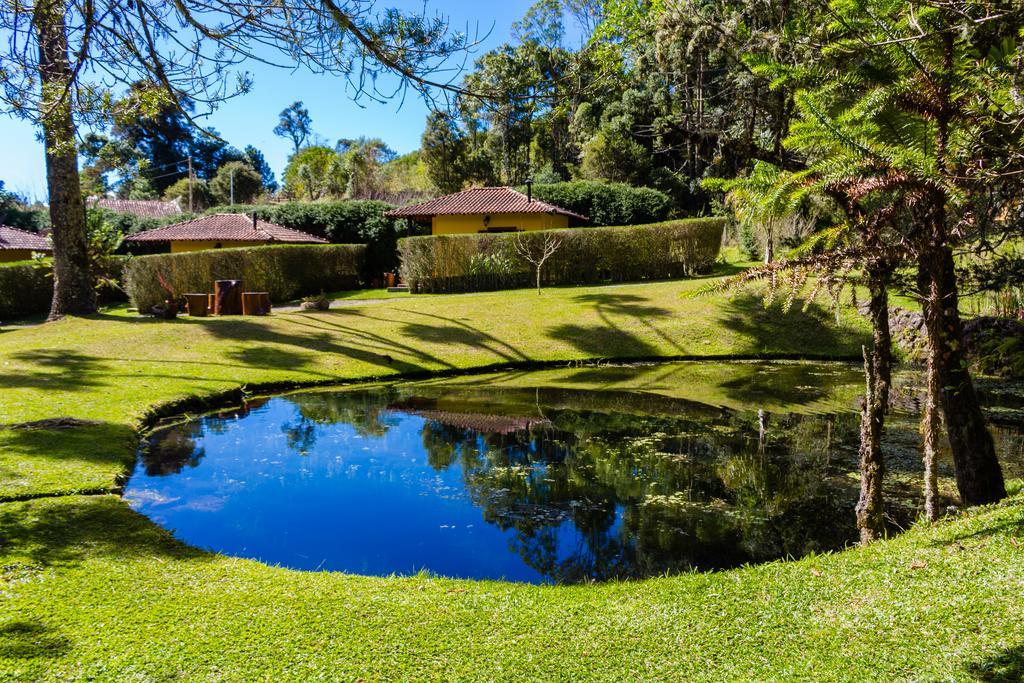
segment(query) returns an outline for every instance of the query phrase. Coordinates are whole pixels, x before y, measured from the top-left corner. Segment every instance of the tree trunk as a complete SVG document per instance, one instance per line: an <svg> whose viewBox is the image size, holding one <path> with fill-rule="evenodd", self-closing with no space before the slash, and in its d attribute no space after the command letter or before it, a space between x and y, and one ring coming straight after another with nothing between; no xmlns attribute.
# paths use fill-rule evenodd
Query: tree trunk
<svg viewBox="0 0 1024 683"><path fill-rule="evenodd" d="M887 290L888 270L885 264L874 262L867 265L870 295L869 305L873 334L871 353L864 349L864 360L866 383L866 392L861 416L859 456L861 485L859 501L856 507L856 514L861 543L866 544L884 535L884 499L882 486L885 470L885 465L881 445L891 386L891 339Z"/></svg>
<svg viewBox="0 0 1024 683"><path fill-rule="evenodd" d="M72 87L63 3L59 0L43 0L34 8L33 23L39 47L39 71L41 86L40 108L45 148L53 250L53 280L54 292L49 319L54 320L69 314L87 314L97 311L94 275L90 263L87 248L85 206L80 187L75 131L71 105Z"/></svg>
<svg viewBox="0 0 1024 683"><path fill-rule="evenodd" d="M937 367L929 360L927 371L927 385L925 407L922 417L922 430L924 446L924 508L926 519L930 522L936 521L938 517L937 464L937 453L941 422L938 401L941 386L938 380Z"/></svg>
<svg viewBox="0 0 1024 683"><path fill-rule="evenodd" d="M938 396L930 396L941 408L950 443L958 489L963 505L978 505L998 501L1006 496L1005 483L992 438L987 429L962 348L962 325L958 310L958 292L952 252L948 246L931 246L920 253L918 260L918 285L922 296L928 345L928 361L935 371L934 381L929 381L929 391L938 391Z"/></svg>

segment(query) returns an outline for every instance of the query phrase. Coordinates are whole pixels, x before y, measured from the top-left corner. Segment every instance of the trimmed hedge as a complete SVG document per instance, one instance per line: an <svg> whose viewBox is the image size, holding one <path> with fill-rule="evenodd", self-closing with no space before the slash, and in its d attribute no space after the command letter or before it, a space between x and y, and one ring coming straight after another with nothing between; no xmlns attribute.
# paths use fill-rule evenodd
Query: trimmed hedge
<svg viewBox="0 0 1024 683"><path fill-rule="evenodd" d="M534 197L588 217L590 226L620 226L641 225L663 221L669 218L672 205L671 199L667 194L648 187L636 187L624 184L581 180L577 181L535 185L533 189Z"/></svg>
<svg viewBox="0 0 1024 683"><path fill-rule="evenodd" d="M53 292L51 269L29 262L19 262L11 265L0 265L0 321L43 313L47 313L50 309Z"/></svg>
<svg viewBox="0 0 1024 683"><path fill-rule="evenodd" d="M328 202L291 202L275 205L241 205L214 207L206 213L256 213L260 219L325 238L336 244L367 244L365 277L379 277L384 271L391 271L398 267L397 240L406 235L409 228L404 220L387 218L383 214L394 207L386 202L374 200L345 200Z"/></svg>
<svg viewBox="0 0 1024 683"><path fill-rule="evenodd" d="M584 284L684 277L710 270L718 256L726 218L699 218L673 221L644 226L554 230L514 233L450 235L406 238L399 241L402 277L413 292L460 292L527 287L535 280L533 266L517 254L515 240L520 239L536 254L546 236L554 234L560 241L559 249L543 264L542 283L550 285Z"/></svg>
<svg viewBox="0 0 1024 683"><path fill-rule="evenodd" d="M305 295L359 287L366 249L364 245L281 245L275 246L222 249L144 256L131 259L125 266L124 281L129 297L140 312L146 312L168 297L160 283L159 276L163 277L178 296L194 292L211 292L216 279L242 279L246 291L268 291L275 304Z"/></svg>

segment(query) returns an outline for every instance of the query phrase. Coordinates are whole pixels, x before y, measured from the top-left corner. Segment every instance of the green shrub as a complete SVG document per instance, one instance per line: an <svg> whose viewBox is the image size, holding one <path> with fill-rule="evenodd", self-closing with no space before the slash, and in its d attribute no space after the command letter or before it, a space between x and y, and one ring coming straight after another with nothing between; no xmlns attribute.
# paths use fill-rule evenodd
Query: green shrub
<svg viewBox="0 0 1024 683"><path fill-rule="evenodd" d="M360 245L282 245L276 246L206 250L173 254L165 254L137 257L126 262L124 275L125 287L132 301L144 313L168 297L160 282L160 276L170 285L176 294L211 292L214 280L227 279L242 280L247 291L269 291L272 301L278 303L309 294L358 287L366 248Z"/></svg>
<svg viewBox="0 0 1024 683"><path fill-rule="evenodd" d="M673 221L644 226L576 229L514 233L450 235L405 238L399 241L402 276L413 292L459 292L522 287L533 282L533 266L517 253L516 240L535 253L547 235L556 235L561 245L543 266L542 282L553 285L632 281L681 277L708 271L717 259L726 220L721 218L702 218Z"/></svg>
<svg viewBox="0 0 1024 683"><path fill-rule="evenodd" d="M49 312L52 298L52 274L50 268L31 262L19 262L15 264L0 266L0 321Z"/></svg>
<svg viewBox="0 0 1024 683"><path fill-rule="evenodd" d="M588 217L591 226L622 226L647 224L667 220L671 209L671 200L669 196L657 190L645 187L635 187L624 184L581 180L577 181L534 185L533 192L534 197Z"/></svg>
<svg viewBox="0 0 1024 683"><path fill-rule="evenodd" d="M255 212L260 219L329 239L332 243L345 244L366 244L367 248L364 277L378 277L382 272L395 270L398 266L397 249L397 239L407 234L408 228L404 220L385 218L384 213L394 207L386 202L374 200L348 200L328 202L292 202L276 205L223 206L211 208L208 213Z"/></svg>

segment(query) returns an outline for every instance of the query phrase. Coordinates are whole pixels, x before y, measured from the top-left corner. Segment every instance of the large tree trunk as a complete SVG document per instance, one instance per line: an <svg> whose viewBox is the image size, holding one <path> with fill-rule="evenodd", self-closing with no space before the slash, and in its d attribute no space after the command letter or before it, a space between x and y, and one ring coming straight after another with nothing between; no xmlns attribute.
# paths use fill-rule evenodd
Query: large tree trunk
<svg viewBox="0 0 1024 683"><path fill-rule="evenodd" d="M951 448L959 494L963 505L976 505L998 501L1006 496L1003 474L995 452L993 440L986 426L962 347L962 325L958 310L958 291L952 251L948 246L933 246L920 252L918 260L918 284L923 300L924 317L928 341L928 361L934 369L934 377L929 383L929 390L939 392L939 397L928 397L941 406Z"/></svg>
<svg viewBox="0 0 1024 683"><path fill-rule="evenodd" d="M95 279L90 264L87 247L85 207L80 187L75 131L71 103L73 89L64 16L64 3L60 0L42 0L34 10L33 23L39 47L39 73L41 85L41 120L44 136L53 249L54 293L49 318L53 320L68 314L88 314L96 311Z"/></svg>
<svg viewBox="0 0 1024 683"><path fill-rule="evenodd" d="M884 535L884 500L882 486L885 468L881 444L891 385L891 338L887 289L888 270L884 263L869 263L868 274L870 295L869 306L873 332L872 348L870 353L864 348L866 391L861 417L860 436L860 472L861 484L859 501L856 507L856 514L861 543L870 542Z"/></svg>

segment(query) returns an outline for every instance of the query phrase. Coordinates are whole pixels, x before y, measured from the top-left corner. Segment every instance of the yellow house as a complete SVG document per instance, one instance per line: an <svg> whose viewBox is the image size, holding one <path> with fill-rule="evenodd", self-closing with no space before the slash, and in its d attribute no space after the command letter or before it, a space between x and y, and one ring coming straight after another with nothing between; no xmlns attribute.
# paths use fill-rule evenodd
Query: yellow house
<svg viewBox="0 0 1024 683"><path fill-rule="evenodd" d="M31 259L33 253L52 254L52 246L47 238L36 233L6 226L0 224L0 262L11 262Z"/></svg>
<svg viewBox="0 0 1024 683"><path fill-rule="evenodd" d="M569 227L570 221L587 222L587 218L552 204L533 199L531 194L524 194L508 187L487 187L470 189L393 210L384 214L390 217L400 217L431 225L433 235L543 230Z"/></svg>
<svg viewBox="0 0 1024 683"><path fill-rule="evenodd" d="M307 233L257 219L255 215L237 214L214 214L199 218L138 233L126 239L129 244L142 246L168 244L171 253L175 253L211 249L256 246L266 246L272 244L325 244L329 241Z"/></svg>

